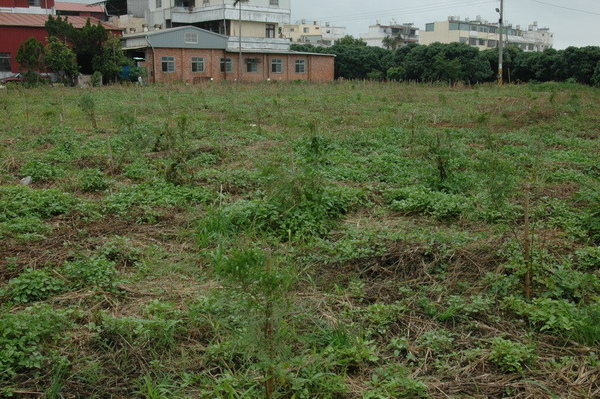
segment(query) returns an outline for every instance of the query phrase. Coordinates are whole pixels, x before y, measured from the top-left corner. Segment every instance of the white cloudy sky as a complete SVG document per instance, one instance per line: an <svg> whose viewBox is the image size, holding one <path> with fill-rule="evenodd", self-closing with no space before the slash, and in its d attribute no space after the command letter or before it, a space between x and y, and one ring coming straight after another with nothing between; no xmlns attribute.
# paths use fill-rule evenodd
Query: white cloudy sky
<svg viewBox="0 0 600 399"><path fill-rule="evenodd" d="M328 22L336 26L346 26L348 33L356 37L361 33L367 32L369 24L375 24L377 20L386 25L392 19L399 23L414 22L417 27L424 29L425 23L447 19L451 15L474 19L478 15L489 21L498 21L498 14L495 10L500 4L500 0L357 0L292 0L292 22L303 19L309 21L316 20L322 23ZM555 48L560 49L572 46L600 45L600 0L504 0L505 21L525 28L536 20L539 27L548 27L555 35Z"/></svg>
<svg viewBox="0 0 600 399"><path fill-rule="evenodd" d="M499 18L495 10L500 5L500 0L292 0L292 22L303 19L310 21L329 22L333 25L347 27L347 33L357 37L368 30L368 26L379 21L383 24L388 24L393 18L397 23L413 22L417 27L424 29L425 23L447 19L450 15L475 19L479 14L484 20L495 21ZM562 49L572 45L580 47L589 45L600 46L600 0L504 0L505 20L514 25L520 25L524 28L536 21L540 27L548 27L555 35L555 48ZM84 3L92 3L100 0L69 0Z"/></svg>

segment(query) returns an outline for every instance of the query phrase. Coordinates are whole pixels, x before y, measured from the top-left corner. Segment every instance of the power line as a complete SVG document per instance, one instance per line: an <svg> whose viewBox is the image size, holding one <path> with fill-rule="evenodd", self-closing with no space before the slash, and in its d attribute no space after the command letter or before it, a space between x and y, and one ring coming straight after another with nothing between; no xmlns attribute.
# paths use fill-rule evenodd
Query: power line
<svg viewBox="0 0 600 399"><path fill-rule="evenodd" d="M572 8L558 5L538 0L530 0L533 2L547 5L552 6L558 8L584 13L594 15L600 15L600 13L596 12L589 11Z"/></svg>
<svg viewBox="0 0 600 399"><path fill-rule="evenodd" d="M411 14L415 14L443 9L454 8L477 5L487 3L494 3L498 0L488 0L486 1L452 1L440 2L433 4L410 7L399 9L384 10L372 12L365 12L353 14L345 14L327 17L320 17L320 19L324 19L330 21L351 21L369 19L380 17L389 16L390 14L401 13L402 15Z"/></svg>

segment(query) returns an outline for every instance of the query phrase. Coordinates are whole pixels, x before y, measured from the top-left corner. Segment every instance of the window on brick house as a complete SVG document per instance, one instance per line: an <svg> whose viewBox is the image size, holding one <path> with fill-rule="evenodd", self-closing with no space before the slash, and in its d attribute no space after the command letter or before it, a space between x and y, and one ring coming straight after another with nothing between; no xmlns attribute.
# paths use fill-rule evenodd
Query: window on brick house
<svg viewBox="0 0 600 399"><path fill-rule="evenodd" d="M204 67L204 58L200 57L192 57L191 60L191 68L192 72L199 73L205 72Z"/></svg>
<svg viewBox="0 0 600 399"><path fill-rule="evenodd" d="M271 62L271 72L274 73L282 73L283 71L283 60L281 59L272 59Z"/></svg>
<svg viewBox="0 0 600 399"><path fill-rule="evenodd" d="M231 58L221 58L220 61L220 71L223 72L232 72L233 70L233 62Z"/></svg>
<svg viewBox="0 0 600 399"><path fill-rule="evenodd" d="M170 73L175 72L175 57L173 56L163 56L165 57L161 57L161 68L162 72L165 72Z"/></svg>
<svg viewBox="0 0 600 399"><path fill-rule="evenodd" d="M40 7L41 5L41 0L28 0L28 4L29 6L33 6Z"/></svg>
<svg viewBox="0 0 600 399"><path fill-rule="evenodd" d="M246 71L252 73L257 73L258 71L259 58L249 58L247 59L246 60Z"/></svg>
<svg viewBox="0 0 600 399"><path fill-rule="evenodd" d="M6 72L10 72L11 70L11 54L9 53L0 53L0 71Z"/></svg>
<svg viewBox="0 0 600 399"><path fill-rule="evenodd" d="M295 60L295 72L298 73L305 73L306 69L306 60L302 59L298 59L300 60Z"/></svg>

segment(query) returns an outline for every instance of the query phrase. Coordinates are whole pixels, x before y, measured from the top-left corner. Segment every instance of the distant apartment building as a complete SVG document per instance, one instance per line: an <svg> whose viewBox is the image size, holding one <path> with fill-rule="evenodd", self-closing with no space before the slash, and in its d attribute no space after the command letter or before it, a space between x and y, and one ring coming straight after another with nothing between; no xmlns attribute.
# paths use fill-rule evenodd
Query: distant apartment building
<svg viewBox="0 0 600 399"><path fill-rule="evenodd" d="M306 20L296 21L296 24L285 25L283 29L283 37L287 38L293 43L305 43L320 46L332 46L338 40L346 36L346 27L336 27L327 22L323 25L316 21L308 24Z"/></svg>
<svg viewBox="0 0 600 399"><path fill-rule="evenodd" d="M450 16L447 21L438 21L426 24L425 30L420 33L420 43L426 45L437 42L444 43L460 42L482 49L487 49L497 47L499 38L499 23L489 23L478 16L475 20L461 19L457 16ZM519 25L514 27L510 24L504 26L503 38L505 45L514 45L527 52L542 51L553 47L554 35L548 28L539 28L536 21L525 30Z"/></svg>
<svg viewBox="0 0 600 399"><path fill-rule="evenodd" d="M291 10L290 5L291 0L253 0L243 1L235 7L232 0L145 0L137 2L145 4L144 15L148 30L159 29L165 29L184 26L193 26L229 37L230 49L239 47L241 36L241 46L246 49L260 49L283 50L289 49L289 40L283 38L283 29L285 25L290 23ZM139 4L135 8L133 15L140 15ZM240 4L241 4L241 20L240 17Z"/></svg>
<svg viewBox="0 0 600 399"><path fill-rule="evenodd" d="M393 21L388 25L383 25L378 22L374 25L369 26L369 31L366 33L360 34L360 38L366 42L370 46L386 48L395 48L404 46L411 43L419 43L419 28L414 27L412 23L398 24Z"/></svg>

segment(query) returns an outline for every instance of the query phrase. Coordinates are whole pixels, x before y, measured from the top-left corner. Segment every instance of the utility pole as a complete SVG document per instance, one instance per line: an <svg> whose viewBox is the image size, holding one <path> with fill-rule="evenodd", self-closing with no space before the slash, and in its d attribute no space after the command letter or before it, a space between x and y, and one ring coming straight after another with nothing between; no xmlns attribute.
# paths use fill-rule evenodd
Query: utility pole
<svg viewBox="0 0 600 399"><path fill-rule="evenodd" d="M239 26L238 29L238 39L239 37L238 44L239 49L238 60L238 81L241 82L242 80L242 8L241 6L242 2L246 2L249 0L235 0L234 3L234 8L237 4L239 7L239 18L238 22Z"/></svg>
<svg viewBox="0 0 600 399"><path fill-rule="evenodd" d="M499 40L498 47L499 51L498 74L498 85L503 85L503 49L504 45L503 40L503 18L504 10L503 6L504 0L500 0L500 8L495 10L499 13Z"/></svg>

